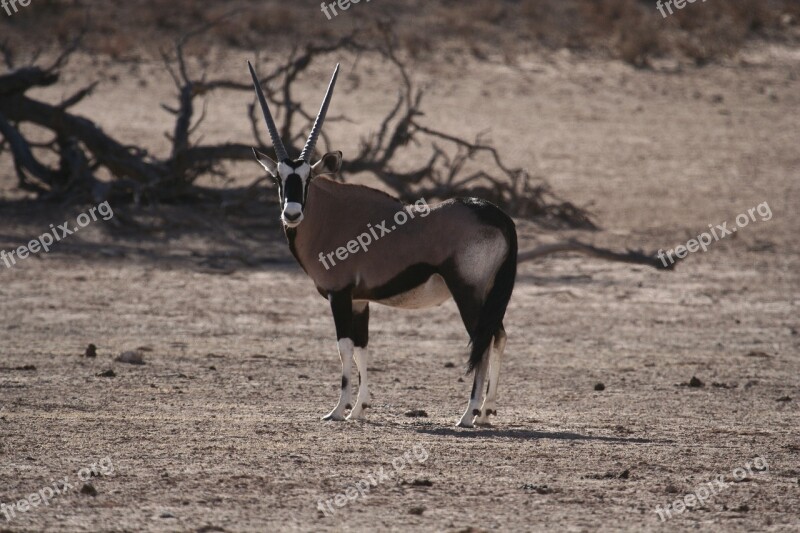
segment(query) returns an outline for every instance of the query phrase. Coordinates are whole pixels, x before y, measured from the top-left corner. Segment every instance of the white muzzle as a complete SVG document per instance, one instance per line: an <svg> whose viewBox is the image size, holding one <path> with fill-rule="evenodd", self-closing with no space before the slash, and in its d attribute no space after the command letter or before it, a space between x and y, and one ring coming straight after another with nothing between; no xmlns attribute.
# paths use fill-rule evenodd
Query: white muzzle
<svg viewBox="0 0 800 533"><path fill-rule="evenodd" d="M295 202L286 202L282 212L282 220L288 227L296 227L303 219L302 204Z"/></svg>

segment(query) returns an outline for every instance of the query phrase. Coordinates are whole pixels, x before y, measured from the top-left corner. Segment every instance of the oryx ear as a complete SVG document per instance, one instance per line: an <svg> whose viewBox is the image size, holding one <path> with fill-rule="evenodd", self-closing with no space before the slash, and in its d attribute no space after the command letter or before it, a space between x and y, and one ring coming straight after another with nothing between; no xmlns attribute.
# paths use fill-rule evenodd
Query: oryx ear
<svg viewBox="0 0 800 533"><path fill-rule="evenodd" d="M277 167L277 163L272 159L268 156L264 154L253 148L253 152L256 159L273 178L276 178L278 175Z"/></svg>
<svg viewBox="0 0 800 533"><path fill-rule="evenodd" d="M327 152L319 161L312 166L313 175L337 174L340 170L342 165L342 151Z"/></svg>

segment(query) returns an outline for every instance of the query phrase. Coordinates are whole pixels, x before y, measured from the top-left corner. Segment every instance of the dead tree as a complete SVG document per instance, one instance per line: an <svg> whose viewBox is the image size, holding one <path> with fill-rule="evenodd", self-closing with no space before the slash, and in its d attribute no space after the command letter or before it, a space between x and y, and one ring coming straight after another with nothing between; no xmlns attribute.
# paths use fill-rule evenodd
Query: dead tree
<svg viewBox="0 0 800 533"><path fill-rule="evenodd" d="M110 198L118 202L160 202L221 200L222 191L194 186L199 175L223 174L222 163L252 159L251 145L268 150L259 134L253 104L248 109L254 140L209 146L192 141L203 121L205 107L196 119L199 97L221 90L252 92L247 80L207 79L207 75L192 76L184 51L187 42L212 27L214 21L179 38L172 53L161 52L164 63L177 89L177 105L161 107L175 116L174 128L167 136L171 145L169 154L160 158L140 148L118 141L87 118L72 114L69 109L93 93L97 83L92 83L60 103L52 104L32 99L25 94L29 89L58 83L60 69L77 46L70 47L49 67L30 66L12 70L0 77L0 132L12 155L20 187L44 198L65 201L99 201ZM280 129L290 151L300 142L314 116L294 99L293 87L313 62L335 53L378 54L397 68L400 90L397 102L374 133L363 137L359 152L344 162L346 173L369 172L402 199L411 200L422 196L432 199L471 194L480 195L518 216L571 227L594 228L586 211L556 197L542 180L534 181L524 169L506 167L498 151L479 136L473 141L427 127L422 121L424 91L415 87L404 63L396 55L392 33L382 27L383 44L367 47L350 34L332 43L295 49L288 59L261 79L267 97L276 109L282 109ZM431 151L424 165L409 171L397 171L397 163L408 145L423 146ZM20 133L19 124L28 122L53 133L53 141L38 145L30 142ZM59 158L55 169L42 162L41 153L49 151ZM96 177L101 168L114 178L105 182ZM331 147L323 132L325 148ZM347 118L332 116L329 122Z"/></svg>
<svg viewBox="0 0 800 533"><path fill-rule="evenodd" d="M161 107L175 116L175 124L168 136L170 152L160 158L141 148L120 142L87 118L71 113L71 108L92 94L97 84L91 83L56 105L26 96L28 89L53 85L59 81L59 72L78 45L77 39L49 67L29 66L14 69L13 54L1 47L9 72L0 76L0 156L6 148L12 156L20 188L35 193L40 199L64 202L166 203L211 202L221 206L250 200L253 189L269 186L261 179L242 189L227 190L196 186L197 177L210 174L224 176L224 163L252 160L252 145L263 151L271 150L260 136L255 104L251 103L247 109L253 138L234 143L207 145L193 140L205 117L205 105L197 118L198 99L214 91L242 91L252 95L252 87L243 72L242 80L208 79L206 73L194 77L186 59L185 45L213 25L214 21L179 38L172 52L162 52L162 59L176 86L177 105ZM285 62L277 64L260 81L270 105L282 110L278 126L288 151L298 153L314 116L294 99L293 87L313 62L334 54L377 54L396 67L400 91L396 103L381 121L376 131L363 137L358 152L343 163L345 173L369 173L403 200L439 199L457 196L482 196L517 217L530 219L548 227L596 228L587 211L554 195L544 180L533 178L525 169L508 167L497 150L480 134L472 141L424 124L423 89L416 87L404 62L397 56L394 35L385 27L380 27L381 44L366 46L350 34L333 43L295 48ZM556 252L576 251L618 261L659 266L652 256L639 252L618 253L573 241L540 247L519 257L523 260L537 259ZM397 170L399 161L409 145L429 151L424 163L410 170ZM19 130L24 122L50 131L53 139L44 143L31 143ZM45 165L41 156L54 153L58 166ZM326 150L333 148L323 131L322 142ZM101 180L97 176L102 169L113 179ZM342 116L330 116L327 121L348 120Z"/></svg>

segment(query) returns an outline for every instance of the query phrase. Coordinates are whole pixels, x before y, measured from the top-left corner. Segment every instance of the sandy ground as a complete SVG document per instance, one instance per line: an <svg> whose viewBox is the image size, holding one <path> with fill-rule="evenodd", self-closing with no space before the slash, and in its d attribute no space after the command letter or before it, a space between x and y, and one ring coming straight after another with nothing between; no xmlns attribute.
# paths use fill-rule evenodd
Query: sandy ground
<svg viewBox="0 0 800 533"><path fill-rule="evenodd" d="M431 83L427 118L442 128L471 135L487 128L512 161L549 180L558 194L592 209L603 230L579 237L617 247L671 248L766 201L771 213L690 258L673 274L570 256L522 265L506 321L509 338L500 387L499 414L493 428L462 430L454 427L470 393L470 377L462 380L467 340L453 303L419 312L372 308L372 407L365 422L325 423L319 420L337 401L339 369L331 316L312 284L292 261L273 217L243 229L215 216L195 212L196 223L150 236L99 220L53 249L0 272L0 497L7 506L66 478L64 493L8 520L0 513L0 530L128 531L645 530L797 531L800 526L800 320L798 221L800 156L800 50L761 46L746 51L733 61L699 70L665 62L654 71L636 71L620 63L553 54L524 58L516 68L493 62L448 61L420 67L417 77ZM154 64L133 73L123 69L78 110L124 138L165 149L154 129L169 127L155 103L170 100L169 86ZM358 122L330 126L345 153L356 149L359 136L394 102L395 93L380 76L364 76L357 90L351 77L336 98L337 112L353 112ZM0 249L9 249L80 213L80 209L41 208L3 208ZM207 139L248 138L248 124L236 113L249 99L214 102ZM693 493L703 497L720 475L704 502L661 523L657 509ZM39 93L55 98L86 81L80 61L67 73L67 85ZM240 246L259 258L257 268L218 258L217 253ZM531 247L545 233L534 225L519 221L521 248ZM114 362L119 353L140 348L146 365ZM14 181L4 154L2 190L8 195ZM351 487L370 477L377 482L362 496ZM94 463L99 475L88 480L96 494L81 481ZM82 357L89 342L97 345L97 358ZM304 96L317 99L324 75ZM258 174L254 164L242 177L246 182ZM425 410L427 417L404 416L410 410ZM695 376L704 387L685 386ZM150 80L136 86L131 74Z"/></svg>

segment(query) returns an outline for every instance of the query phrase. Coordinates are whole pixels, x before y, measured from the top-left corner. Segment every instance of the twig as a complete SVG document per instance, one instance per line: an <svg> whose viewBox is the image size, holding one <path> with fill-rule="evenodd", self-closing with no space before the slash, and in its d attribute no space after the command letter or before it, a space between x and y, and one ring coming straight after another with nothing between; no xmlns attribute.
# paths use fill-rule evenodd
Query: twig
<svg viewBox="0 0 800 533"><path fill-rule="evenodd" d="M80 90L60 103L58 106L58 109L65 110L77 104L92 93L98 84L96 80L88 86Z"/></svg>

